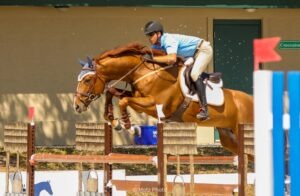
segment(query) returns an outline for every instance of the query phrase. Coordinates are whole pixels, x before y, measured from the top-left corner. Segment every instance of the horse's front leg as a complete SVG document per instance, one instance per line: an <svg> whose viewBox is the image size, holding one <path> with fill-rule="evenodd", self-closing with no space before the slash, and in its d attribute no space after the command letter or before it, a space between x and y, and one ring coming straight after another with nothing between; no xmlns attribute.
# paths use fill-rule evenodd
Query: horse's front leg
<svg viewBox="0 0 300 196"><path fill-rule="evenodd" d="M123 90L117 88L111 87L106 92L105 108L104 115L105 120L112 122L114 120L113 109L113 105L112 101L113 97L121 98L129 96L132 96L132 92Z"/></svg>
<svg viewBox="0 0 300 196"><path fill-rule="evenodd" d="M113 94L108 91L106 93L105 108L104 115L104 119L111 122L112 121L114 120L113 109L113 104L112 102Z"/></svg>
<svg viewBox="0 0 300 196"><path fill-rule="evenodd" d="M147 96L149 97L123 97L119 102L119 106L122 117L122 120L126 129L129 129L131 126L131 124L128 112L127 111L127 106L129 106L138 112L144 112L153 116L156 116L155 101L153 97L151 96Z"/></svg>

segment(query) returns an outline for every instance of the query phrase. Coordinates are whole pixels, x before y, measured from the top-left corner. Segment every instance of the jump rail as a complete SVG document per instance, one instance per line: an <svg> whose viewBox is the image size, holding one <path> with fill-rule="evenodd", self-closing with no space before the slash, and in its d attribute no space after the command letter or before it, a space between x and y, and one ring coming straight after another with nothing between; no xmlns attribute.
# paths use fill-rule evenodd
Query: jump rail
<svg viewBox="0 0 300 196"><path fill-rule="evenodd" d="M80 162L89 163L104 163L113 164L117 163L124 164L150 164L157 165L157 158L153 156L139 155L125 154L127 155L121 154L112 153L108 155L69 155L53 154L43 153L39 153L31 156L30 163L31 165L35 165L38 162L43 162L60 163L58 162L65 163L76 163Z"/></svg>
<svg viewBox="0 0 300 196"><path fill-rule="evenodd" d="M122 164L148 164L157 165L157 156L138 155L126 154L111 153L108 155L66 155L58 154L42 153L38 153L32 155L29 162L32 166L38 163L36 162L65 163L76 163L80 162L89 163L104 163L113 164L117 163ZM205 165L213 164L217 165L232 164L236 161L234 156L205 156L201 157L197 156L199 157L194 157L194 164ZM168 164L177 164L177 156L169 156L167 160ZM189 164L190 160L188 156L180 156L180 164Z"/></svg>

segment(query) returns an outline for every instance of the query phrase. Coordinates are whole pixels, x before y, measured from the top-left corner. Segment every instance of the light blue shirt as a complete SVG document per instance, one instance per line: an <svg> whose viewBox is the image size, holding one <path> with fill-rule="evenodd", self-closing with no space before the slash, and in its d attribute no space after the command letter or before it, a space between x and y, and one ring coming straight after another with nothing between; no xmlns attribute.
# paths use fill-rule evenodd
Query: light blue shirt
<svg viewBox="0 0 300 196"><path fill-rule="evenodd" d="M193 57L198 45L202 39L197 37L185 35L164 33L161 37L160 44L160 46L156 45L153 45L153 48L163 50L168 54L177 54L177 56L180 56L184 58Z"/></svg>

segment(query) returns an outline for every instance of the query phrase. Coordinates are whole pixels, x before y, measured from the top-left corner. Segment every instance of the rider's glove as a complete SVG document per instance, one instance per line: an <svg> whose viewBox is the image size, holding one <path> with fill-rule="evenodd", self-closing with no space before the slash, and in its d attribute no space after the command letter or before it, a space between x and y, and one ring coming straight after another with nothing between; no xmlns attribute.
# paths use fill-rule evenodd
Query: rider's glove
<svg viewBox="0 0 300 196"><path fill-rule="evenodd" d="M147 53L143 55L143 59L145 59L147 61L153 61L153 59L152 55L151 55Z"/></svg>
<svg viewBox="0 0 300 196"><path fill-rule="evenodd" d="M194 61L193 57L190 57L186 59L184 63L185 66L189 66L193 65Z"/></svg>

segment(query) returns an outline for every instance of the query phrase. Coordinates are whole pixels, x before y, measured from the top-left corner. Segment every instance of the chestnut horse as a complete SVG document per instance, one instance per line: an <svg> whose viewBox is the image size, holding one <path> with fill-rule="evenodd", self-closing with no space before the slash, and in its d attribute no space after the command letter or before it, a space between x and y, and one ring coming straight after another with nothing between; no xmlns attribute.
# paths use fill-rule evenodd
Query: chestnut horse
<svg viewBox="0 0 300 196"><path fill-rule="evenodd" d="M132 93L120 94L119 107L124 121L128 126L129 118L126 109L129 106L138 112L143 112L149 115L157 118L156 104L163 104L163 112L167 118L171 117L181 106L184 102L185 98L181 91L180 84L178 77L178 71L182 68L179 66L161 65L154 62L146 62L141 56L149 51L142 46L137 44L130 44L130 45L113 49L102 54L85 64L81 72L78 77L78 84L76 93L74 99L74 109L78 112L86 111L89 104L100 96L107 89L108 83L114 79L115 83L111 85L107 92L105 112L104 116L106 120L113 120L111 96L111 91L115 92L113 86L120 81L124 81L132 85ZM208 108L210 118L203 121L197 119L196 115L199 111L199 103L192 101L189 104L180 114L181 120L185 122L195 122L200 126L216 127L219 132L221 144L226 149L236 154L238 151L237 141L238 129L238 123L253 123L253 97L243 92L223 88L225 102L222 106L215 106L209 105Z"/></svg>

